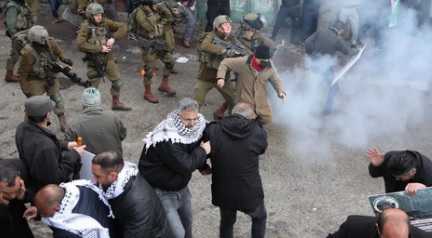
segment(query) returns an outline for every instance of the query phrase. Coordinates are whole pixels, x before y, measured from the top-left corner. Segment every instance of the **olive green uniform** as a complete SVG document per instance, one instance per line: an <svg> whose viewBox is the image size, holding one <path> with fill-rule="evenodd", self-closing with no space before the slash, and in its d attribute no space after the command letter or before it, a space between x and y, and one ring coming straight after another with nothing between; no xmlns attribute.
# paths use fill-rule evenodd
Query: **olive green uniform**
<svg viewBox="0 0 432 238"><path fill-rule="evenodd" d="M56 103L55 112L58 115L64 115L64 101L60 93L60 86L59 81L48 68L48 61L65 60L63 52L56 42L54 38L49 38L46 46L36 48L31 44L25 45L21 52L21 59L18 70L18 73L20 77L20 85L23 92L27 97L46 94Z"/></svg>
<svg viewBox="0 0 432 238"><path fill-rule="evenodd" d="M112 52L106 53L102 53L102 45L104 45L109 37L107 37L109 32L113 32L112 37L117 40L127 34L127 26L123 23L113 21L104 17L101 23L97 25L92 23L88 20L85 20L81 25L77 38L77 43L80 51L86 53L87 70L87 76L89 81L93 87L97 87L105 75L111 82L111 94L114 96L119 96L121 85L119 71ZM97 66L97 61L92 59L92 57L97 57L98 61L103 65ZM102 76L99 72L98 69L103 72ZM103 68L96 68L101 67Z"/></svg>
<svg viewBox="0 0 432 238"><path fill-rule="evenodd" d="M36 21L37 18L39 14L40 4L40 0L25 0L26 4L29 6L33 20Z"/></svg>
<svg viewBox="0 0 432 238"><path fill-rule="evenodd" d="M199 46L200 63L199 72L197 83L195 87L195 99L200 105L204 104L206 96L211 89L216 88L219 92L224 98L230 110L234 107L234 89L228 83L222 88L217 87L216 83L217 81L216 77L218 68L221 62L224 58L226 49L222 46L215 44L214 40L219 35L214 31L207 33ZM225 41L229 41L233 42L233 43L237 41L235 37L231 35Z"/></svg>
<svg viewBox="0 0 432 238"><path fill-rule="evenodd" d="M152 77L155 70L157 61L160 60L164 63L165 67L163 73L164 78L168 77L174 68L174 60L173 55L174 45L172 39L172 25L171 27L172 19L167 13L162 13L165 9L160 9L155 10L148 6L142 6L142 5L135 9L136 13L131 15L135 17L136 27L135 34L148 40L159 40L165 44L165 50L155 50L151 48L142 48L142 57L144 65L144 84L147 85L151 84Z"/></svg>
<svg viewBox="0 0 432 238"><path fill-rule="evenodd" d="M263 44L269 47L270 48L276 48L276 45L274 41L269 38L265 36L260 32L258 31L252 32L244 31L240 30L238 34L238 38L241 43L247 48L250 53L253 53L253 49L257 46Z"/></svg>
<svg viewBox="0 0 432 238"><path fill-rule="evenodd" d="M6 67L7 71L13 71L15 66L19 58L20 50L24 47L14 38L15 34L21 31L29 29L33 24L31 13L29 8L25 4L21 5L13 1L9 1L6 6L5 17L6 34L11 38L12 42L10 56L7 61Z"/></svg>

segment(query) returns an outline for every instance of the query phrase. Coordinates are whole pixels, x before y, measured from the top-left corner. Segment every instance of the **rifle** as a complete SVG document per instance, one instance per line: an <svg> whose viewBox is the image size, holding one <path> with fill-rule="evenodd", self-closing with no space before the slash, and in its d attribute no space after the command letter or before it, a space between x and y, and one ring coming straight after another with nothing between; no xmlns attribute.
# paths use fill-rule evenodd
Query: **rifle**
<svg viewBox="0 0 432 238"><path fill-rule="evenodd" d="M241 42L237 41L239 40L235 38L231 41L225 41L216 36L215 38L214 36L213 43L216 45L224 48L227 50L234 50L235 54L234 58L235 57L244 56L248 54L248 53L247 49L243 46Z"/></svg>
<svg viewBox="0 0 432 238"><path fill-rule="evenodd" d="M51 73L48 78L49 81L55 79L54 74L62 72L60 73L64 74L67 77L74 83L84 87L88 87L90 86L90 82L89 81L85 81L78 77L76 73L72 72L72 70L71 66L61 63L57 60L49 60L47 65L48 69Z"/></svg>
<svg viewBox="0 0 432 238"><path fill-rule="evenodd" d="M141 47L143 49L156 52L162 52L167 50L167 46L165 41L161 39L147 39L137 35L133 34L129 34L128 37L131 40L138 42L139 47Z"/></svg>

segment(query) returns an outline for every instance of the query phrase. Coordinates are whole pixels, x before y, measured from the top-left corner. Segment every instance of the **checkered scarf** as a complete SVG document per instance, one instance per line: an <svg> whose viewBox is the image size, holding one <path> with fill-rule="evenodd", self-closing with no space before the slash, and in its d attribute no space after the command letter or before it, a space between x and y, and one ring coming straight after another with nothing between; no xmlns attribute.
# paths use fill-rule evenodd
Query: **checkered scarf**
<svg viewBox="0 0 432 238"><path fill-rule="evenodd" d="M145 144L145 150L147 151L151 146L155 146L158 142L169 141L173 143L191 144L201 139L204 130L206 126L206 120L202 114L198 114L198 120L196 124L193 128L187 128L183 123L180 117L180 111L176 110L168 114L167 118L160 123L153 131L147 134L143 140Z"/></svg>
<svg viewBox="0 0 432 238"><path fill-rule="evenodd" d="M124 192L124 188L129 181L131 177L135 177L138 173L138 169L136 165L130 162L125 162L123 169L120 172L117 179L114 183L110 185L104 194L104 197L109 200L112 199L116 198Z"/></svg>

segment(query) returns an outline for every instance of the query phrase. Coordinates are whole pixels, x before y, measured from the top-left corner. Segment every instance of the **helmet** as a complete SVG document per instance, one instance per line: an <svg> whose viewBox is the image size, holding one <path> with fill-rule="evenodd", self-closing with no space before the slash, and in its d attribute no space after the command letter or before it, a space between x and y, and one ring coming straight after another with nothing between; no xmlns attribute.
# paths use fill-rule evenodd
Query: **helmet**
<svg viewBox="0 0 432 238"><path fill-rule="evenodd" d="M46 29L42 26L38 25L34 25L34 26L30 28L27 34L27 37L30 42L35 42L43 45L47 42L49 35Z"/></svg>
<svg viewBox="0 0 432 238"><path fill-rule="evenodd" d="M231 23L231 22L230 18L226 15L220 15L214 19L213 24L213 29L215 29L221 25L221 24L226 23Z"/></svg>
<svg viewBox="0 0 432 238"><path fill-rule="evenodd" d="M98 14L102 14L104 13L104 9L103 6L98 3L92 3L88 5L86 9L86 16L87 18L91 18L93 16Z"/></svg>
<svg viewBox="0 0 432 238"><path fill-rule="evenodd" d="M250 27L250 28L258 30L262 29L265 25L266 21L264 17L259 13L248 13L243 17L242 22L243 23Z"/></svg>

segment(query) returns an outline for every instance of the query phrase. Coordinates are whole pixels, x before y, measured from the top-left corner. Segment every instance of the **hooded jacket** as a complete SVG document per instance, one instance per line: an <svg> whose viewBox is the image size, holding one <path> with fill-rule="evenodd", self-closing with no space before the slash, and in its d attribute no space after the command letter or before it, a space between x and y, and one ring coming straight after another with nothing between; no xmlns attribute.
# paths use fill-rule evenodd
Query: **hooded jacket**
<svg viewBox="0 0 432 238"><path fill-rule="evenodd" d="M226 117L220 121L210 123L206 129L205 136L210 140L212 147L211 157L212 167L212 203L225 209L246 211L245 212L256 210L256 208L264 198L264 194L261 179L259 173L259 161L258 156L266 151L267 143L267 135L261 124L255 120L249 120L239 115L234 115Z"/></svg>

